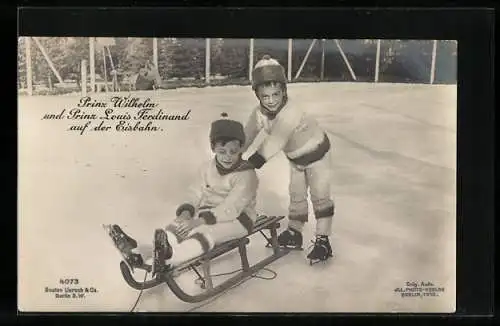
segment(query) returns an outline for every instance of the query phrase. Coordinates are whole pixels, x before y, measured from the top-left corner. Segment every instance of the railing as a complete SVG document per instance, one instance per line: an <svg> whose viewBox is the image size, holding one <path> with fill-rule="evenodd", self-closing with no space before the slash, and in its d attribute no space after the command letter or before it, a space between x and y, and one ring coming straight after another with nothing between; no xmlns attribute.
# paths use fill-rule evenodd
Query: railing
<svg viewBox="0 0 500 326"><path fill-rule="evenodd" d="M281 63L285 68L289 82L306 81L338 81L393 82L397 81L435 84L436 80L436 70L441 69L437 62L439 41L412 41L425 43L424 50L420 48L409 51L411 59L403 55L395 56L392 42L413 42L396 40L357 40L319 39L301 40L287 39L273 40L251 39L178 39L188 43L187 47L194 47L204 52L204 60L200 57L195 60L187 55L180 58L184 63L193 60L191 65L187 65L183 74L193 73L192 66L204 64L197 68L200 72L190 77L175 77L176 73L164 67L166 60L162 54L163 47L167 39L145 39L152 49L152 62L147 64L152 73L156 75L156 85L161 88L212 85L247 84L251 83L251 70L266 46L272 48L271 52L279 53ZM85 94L89 92L129 90L134 89L129 83L119 82L116 75L117 57L124 57L117 54L114 38L88 38L89 58L81 61L81 91ZM60 83L63 83L63 78L46 50L38 38L26 37L24 53L26 60L26 90L29 95L33 94L32 39L50 68L49 72L56 76ZM237 43L234 48L229 47L229 51L237 49L239 57L219 55L214 50L220 41ZM232 65L228 60L238 60L239 77L221 74L221 63L222 59L222 65ZM363 48L356 53L348 49L350 42L358 42ZM418 71L418 76L403 77L405 71ZM96 68L100 71L103 81L96 80ZM101 55L97 55L96 48ZM268 42L265 47L263 42ZM448 60L444 58L441 62ZM247 61L245 65L240 64Z"/></svg>

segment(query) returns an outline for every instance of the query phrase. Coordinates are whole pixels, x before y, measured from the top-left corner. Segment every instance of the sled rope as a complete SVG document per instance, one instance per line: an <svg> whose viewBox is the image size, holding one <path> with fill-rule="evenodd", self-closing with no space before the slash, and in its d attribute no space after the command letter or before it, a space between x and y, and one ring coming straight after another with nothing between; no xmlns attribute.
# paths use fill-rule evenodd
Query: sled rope
<svg viewBox="0 0 500 326"><path fill-rule="evenodd" d="M130 312L134 312L134 311L137 306L137 304L138 304L143 292L144 288L144 285L143 287L140 291L135 303L130 311ZM147 276L150 273L147 271L146 270L143 282L143 284L145 283Z"/></svg>
<svg viewBox="0 0 500 326"><path fill-rule="evenodd" d="M260 270L264 270L267 271L273 274L273 276L269 277L263 277L256 274L258 273L253 274L252 277L267 280L272 280L276 278L278 274L274 271L268 268L264 268ZM241 267L240 269L234 270L230 272L221 273L217 274L211 274L210 276L212 277L225 276L234 274L243 270ZM197 272L198 277L195 281L195 284L198 284L198 280L203 282L203 277L195 270L196 274Z"/></svg>

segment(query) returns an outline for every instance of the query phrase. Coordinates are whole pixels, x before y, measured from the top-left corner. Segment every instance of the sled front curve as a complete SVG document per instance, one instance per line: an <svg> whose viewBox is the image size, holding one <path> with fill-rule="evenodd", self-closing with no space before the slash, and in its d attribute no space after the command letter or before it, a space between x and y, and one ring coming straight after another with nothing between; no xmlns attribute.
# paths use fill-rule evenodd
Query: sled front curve
<svg viewBox="0 0 500 326"><path fill-rule="evenodd" d="M127 284L131 287L137 290L143 290L152 288L164 282L161 279L157 277L153 279L144 282L140 282L136 281L127 265L124 261L120 261L120 269L123 277Z"/></svg>

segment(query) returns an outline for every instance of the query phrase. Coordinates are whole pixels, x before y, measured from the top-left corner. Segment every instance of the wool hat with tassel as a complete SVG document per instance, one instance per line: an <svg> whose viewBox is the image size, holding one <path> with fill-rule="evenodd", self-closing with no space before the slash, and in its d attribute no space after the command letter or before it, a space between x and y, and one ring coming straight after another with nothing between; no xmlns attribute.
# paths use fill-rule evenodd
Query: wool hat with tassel
<svg viewBox="0 0 500 326"><path fill-rule="evenodd" d="M223 112L221 115L221 118L212 122L210 132L210 142L212 146L216 143L215 142L221 139L232 139L239 140L242 145L244 144L246 140L243 126L240 122L233 120L229 119L227 113Z"/></svg>
<svg viewBox="0 0 500 326"><path fill-rule="evenodd" d="M261 60L257 62L252 72L252 89L256 90L257 86L269 82L278 82L286 84L287 80L284 67L275 59L268 55L264 55Z"/></svg>

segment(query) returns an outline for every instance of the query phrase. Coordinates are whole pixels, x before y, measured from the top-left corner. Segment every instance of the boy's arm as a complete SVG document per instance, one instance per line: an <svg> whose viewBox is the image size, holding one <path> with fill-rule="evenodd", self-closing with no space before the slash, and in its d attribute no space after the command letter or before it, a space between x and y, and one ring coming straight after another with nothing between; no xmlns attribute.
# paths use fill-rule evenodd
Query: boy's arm
<svg viewBox="0 0 500 326"><path fill-rule="evenodd" d="M233 182L233 187L229 194L221 204L211 210L200 213L200 218L204 219L206 224L214 224L218 222L231 221L237 219L244 210L255 199L258 186L258 179L255 170L251 169L237 174Z"/></svg>
<svg viewBox="0 0 500 326"><path fill-rule="evenodd" d="M301 112L291 111L293 110L288 110L281 113L283 116L278 116L276 123L273 127L270 134L268 135L259 148L248 160L257 168L261 167L274 156L281 151L282 151L295 129L300 125L302 118Z"/></svg>
<svg viewBox="0 0 500 326"><path fill-rule="evenodd" d="M260 130L260 127L257 120L257 113L255 109L254 109L251 114L244 128L244 131L246 140L245 144L242 149L243 153L247 151L247 150L251 145L257 136Z"/></svg>
<svg viewBox="0 0 500 326"><path fill-rule="evenodd" d="M188 189L188 194L185 201L176 209L176 216L179 217L182 213L183 217L187 212L189 217L193 217L195 213L196 209L199 205L201 201L202 193L202 188L204 176L204 170L203 168L199 170L193 183Z"/></svg>

